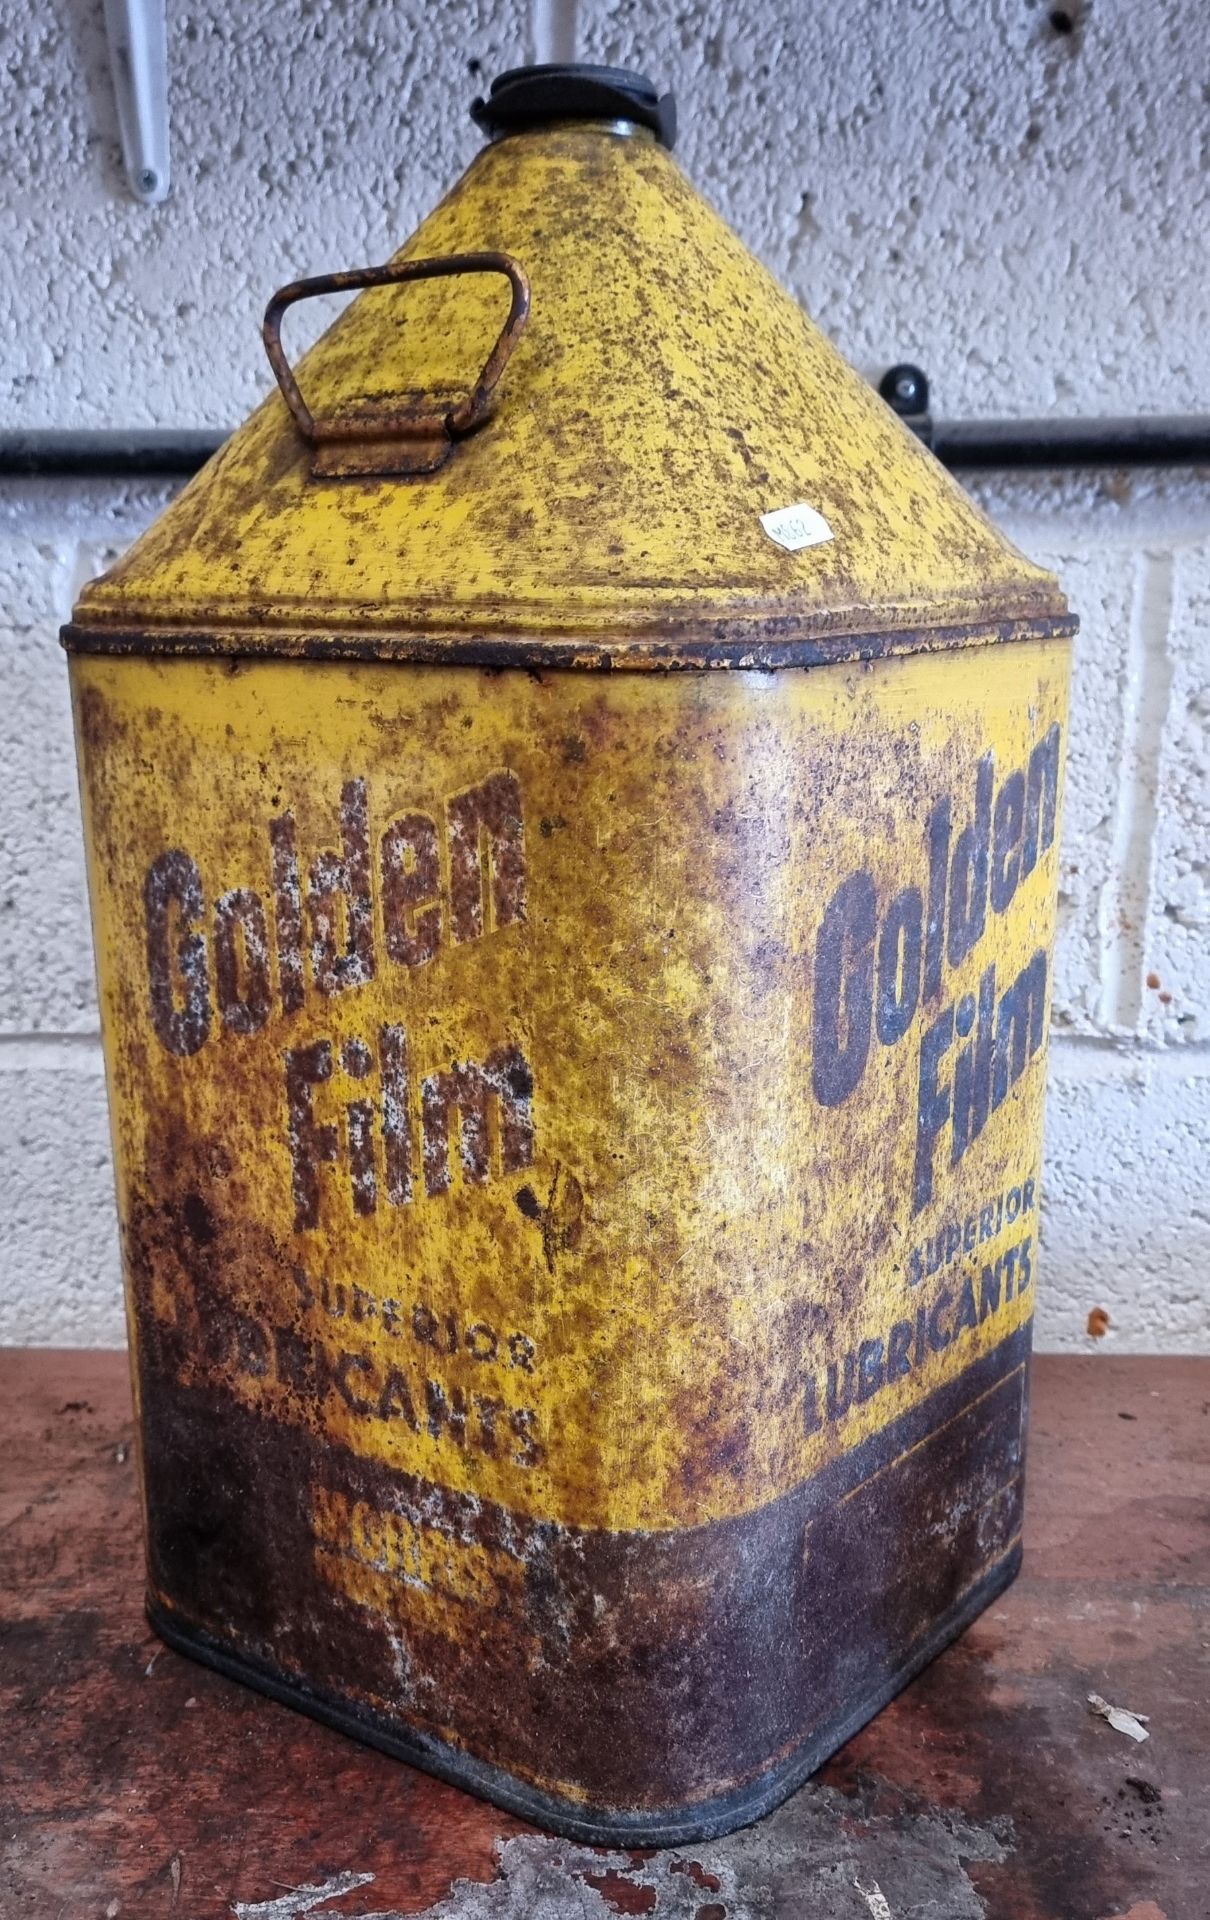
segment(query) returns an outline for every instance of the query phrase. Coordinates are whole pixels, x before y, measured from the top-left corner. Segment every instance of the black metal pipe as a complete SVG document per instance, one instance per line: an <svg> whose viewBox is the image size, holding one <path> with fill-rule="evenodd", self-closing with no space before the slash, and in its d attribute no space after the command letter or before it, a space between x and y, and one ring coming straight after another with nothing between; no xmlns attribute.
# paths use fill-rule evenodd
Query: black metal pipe
<svg viewBox="0 0 1210 1920"><path fill-rule="evenodd" d="M899 363L886 370L877 391L945 466L954 469L1034 469L1072 467L1197 466L1210 464L1210 416L1141 416L1124 418L934 421L930 409L930 381L924 370L912 363Z"/></svg>
<svg viewBox="0 0 1210 1920"><path fill-rule="evenodd" d="M947 468L962 469L1009 469L1210 466L1210 416L1144 416L1133 418L982 420L935 420L926 411L901 415ZM0 433L0 478L178 478L193 474L223 443L228 435L213 429L38 431Z"/></svg>
<svg viewBox="0 0 1210 1920"><path fill-rule="evenodd" d="M0 433L0 476L50 478L125 478L182 477L196 472L228 436L213 429L143 430L64 430L54 429Z"/></svg>
<svg viewBox="0 0 1210 1920"><path fill-rule="evenodd" d="M1086 467L1158 467L1210 465L1210 416L1161 416L1126 418L925 421L922 436L942 463L952 469L1022 469ZM920 431L913 419L906 422Z"/></svg>

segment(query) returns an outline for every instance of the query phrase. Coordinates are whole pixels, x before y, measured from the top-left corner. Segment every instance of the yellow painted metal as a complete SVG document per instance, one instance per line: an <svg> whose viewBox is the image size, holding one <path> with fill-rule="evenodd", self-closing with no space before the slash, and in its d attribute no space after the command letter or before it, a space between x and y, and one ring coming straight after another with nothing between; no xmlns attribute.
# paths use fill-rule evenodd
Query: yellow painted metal
<svg viewBox="0 0 1210 1920"><path fill-rule="evenodd" d="M882 924L900 889L930 885L924 815L949 793L953 843L977 815L976 766L991 752L997 793L1065 717L1066 646L1048 642L784 674L554 675L295 663L78 659L76 666L104 1017L127 1237L155 1232L153 1313L180 1327L191 1358L185 1375L401 1469L561 1523L621 1529L693 1525L760 1507L898 1415L1012 1331L1032 1309L1031 1289L1002 1300L949 1342L827 1419L827 1370L939 1299L949 1326L963 1282L1035 1231L1043 1076L1038 1025L1001 1107L956 1166L951 1123L939 1129L931 1200L914 1204L922 1033L997 967L996 1004L1053 936L1058 831L1042 824L1037 862L941 987L890 1045L871 1038L867 1068L848 1100L829 1108L818 1100L819 942L826 906L849 873L871 874ZM292 813L303 870L341 842L341 794L350 779L366 783L374 977L325 994L308 959L303 1004L285 1013L269 822ZM533 1148L508 1167L495 1115L485 1180L467 1179L453 1138L448 1191L424 1191L421 1082L457 1062L486 1062L502 1048L519 1049L532 1073ZM523 838L524 916L493 926L492 839L482 845L483 931L454 939L451 803L505 771L516 781ZM165 924L174 1006L187 1003L179 939L202 942L208 1033L193 1053L172 1053L155 1035L148 975L147 877L167 849L184 850L201 876L198 909ZM338 1129L334 1160L318 1163L315 1223L296 1228L285 1051L361 1040L376 1060L365 1082L338 1069L313 1095L316 1124ZM261 902L268 944L264 1019L249 1033L224 1022L216 904L236 890ZM442 862L406 918L433 927L432 956L408 965L388 947L405 916L387 895L389 828L418 815L433 823ZM407 1029L413 1198L387 1202L380 1033L390 1023ZM188 1206L204 1204L225 1299L249 1324L215 1362L189 1260ZM933 1241L1016 1188L1017 1209L919 1283ZM356 1212L349 1103L369 1097L378 1195L373 1212ZM301 1400L273 1342L284 1327L324 1350L328 1389ZM425 1412L429 1384L472 1409L465 1434ZM250 998L255 968L243 950L227 1018ZM311 891L308 934L331 911L331 895ZM952 1087L957 1040L938 1078Z"/></svg>
<svg viewBox="0 0 1210 1920"><path fill-rule="evenodd" d="M68 631L125 1260L144 1423L153 1616L179 1641L491 1792L587 1837L685 1838L751 1817L821 1759L1010 1576L1019 1548L1022 1379L1034 1293L1046 1023L1054 929L1070 621L1054 581L1014 551L758 266L652 140L564 125L490 146L403 253L507 252L528 272L534 303L486 424L425 475L318 478L280 398L270 398L120 563L85 590ZM508 289L483 276L367 291L300 364L301 388L315 414L453 403L499 333ZM761 517L796 505L822 517L826 539L787 552ZM743 1724L727 1703L766 1650ZM585 1700L611 1733L584 1750Z"/></svg>
<svg viewBox="0 0 1210 1920"><path fill-rule="evenodd" d="M651 139L567 126L514 136L488 147L402 252L402 259L501 249L520 261L532 284L532 315L499 389L495 417L422 484L379 477L318 486L280 397L267 401L122 561L82 593L78 618L84 626L206 634L241 649L337 648L359 635L387 654L406 653L418 635L526 635L573 660L600 652L638 665L648 644L729 638L764 646L783 638L899 632L1061 613L1054 581L1015 552L689 186L672 157ZM314 412L347 412L397 394L459 393L475 377L508 309L508 288L497 275L380 289L362 295L299 367ZM759 515L803 501L823 515L836 538L798 553L783 551L762 531Z"/></svg>

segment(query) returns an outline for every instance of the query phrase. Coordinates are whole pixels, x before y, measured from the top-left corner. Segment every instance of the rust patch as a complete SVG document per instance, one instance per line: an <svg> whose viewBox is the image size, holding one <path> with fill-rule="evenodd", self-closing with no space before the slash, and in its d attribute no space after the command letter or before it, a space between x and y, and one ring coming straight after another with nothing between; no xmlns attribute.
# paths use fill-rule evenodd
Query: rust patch
<svg viewBox="0 0 1210 1920"><path fill-rule="evenodd" d="M601 1873L584 1873L582 1877L585 1885L596 1891L612 1911L625 1915L642 1915L654 1912L658 1903L658 1894L654 1887L637 1884L628 1874L612 1867Z"/></svg>
<svg viewBox="0 0 1210 1920"><path fill-rule="evenodd" d="M77 663L76 672L178 698L153 789L123 800L115 751L89 772L105 877L106 1016L124 1175L128 1271L138 1332L155 1619L176 1643L577 1835L688 1842L771 1806L1012 1577L1017 1563L1050 883L1058 825L1060 662L1040 649L1027 662L918 663L909 674L855 665L820 681L583 682L262 665L196 714L188 689L214 694L212 666ZM399 749L425 742L423 784Z"/></svg>
<svg viewBox="0 0 1210 1920"><path fill-rule="evenodd" d="M530 288L523 268L509 256L495 251L424 260L396 261L381 267L348 270L289 284L272 296L261 329L267 356L298 433L313 448L312 472L334 477L422 475L434 472L449 457L456 441L482 425L489 415L492 394L529 318ZM281 343L281 319L288 307L302 299L412 281L480 273L501 274L511 285L509 314L469 394L442 399L430 392L410 407L364 408L358 413L316 419L305 401Z"/></svg>
<svg viewBox="0 0 1210 1920"><path fill-rule="evenodd" d="M718 1874L708 1871L699 1861L674 1858L670 1864L670 1871L684 1873L692 1880L695 1885L705 1891L718 1892L722 1886Z"/></svg>
<svg viewBox="0 0 1210 1920"><path fill-rule="evenodd" d="M61 641L68 652L123 656L229 657L242 660L276 656L308 660L386 660L436 666L464 665L494 670L517 668L527 672L560 669L580 672L743 670L766 672L786 668L813 668L998 644L1069 638L1078 630L1075 616L1040 616L1026 612L1009 620L956 627L926 626L871 632L859 624L836 622L823 632L806 632L797 618L774 616L712 620L685 617L631 622L637 629L625 642L577 631L571 621L560 635L535 641L530 635L531 620L519 621L513 633L506 615L497 610L488 631L471 635L441 629L441 608L417 606L413 618L387 634L359 631L336 624L324 629L236 625L198 629L183 623L138 627L72 622L61 628Z"/></svg>
<svg viewBox="0 0 1210 1920"><path fill-rule="evenodd" d="M788 1755L774 1800L834 1747L860 1691L871 1705L903 1681L882 1666L882 1648L916 1645L989 1558L1008 1578L1019 1520L1019 1486L1000 1483L1021 1422L1016 1345L961 1378L942 1405L929 1406L801 1491L752 1517L672 1535L607 1535L527 1523L488 1504L377 1466L307 1432L254 1416L220 1393L181 1388L162 1366L194 1337L185 1321L177 1334L144 1316L140 1336L152 1586L172 1604L159 1620L204 1657L209 1644L239 1648L247 1677L305 1675L311 1703L344 1701L383 1737L400 1719L437 1734L456 1715L465 1743L520 1780L577 1779L597 1809L649 1810L650 1831L675 1836L677 1818L660 1810L690 1803L681 1825L715 1779L761 1784L770 1752ZM451 1588L434 1615L416 1587L378 1582L372 1611L333 1590L317 1565L308 1488L378 1515L395 1515L513 1568L509 1581L475 1589L474 1627ZM276 1358L224 1295L226 1239L208 1212L179 1216L209 1352L236 1376L281 1364L289 1332L275 1334ZM468 1409L435 1396L413 1411L458 1445L469 1444ZM885 1558L893 1515L908 1507L917 1517L918 1556ZM583 1811L542 1798L529 1808L560 1824L584 1819ZM332 1387L354 1405L367 1398L365 1376L349 1370ZM972 1516L958 1528L948 1518L960 1488ZM521 1810L526 1803L499 1776L492 1793ZM950 1536L944 1560L927 1545L945 1525ZM608 1743L597 1732L606 1714L614 1730ZM731 1801L712 1823L732 1825ZM658 1716L667 1734L650 1738Z"/></svg>

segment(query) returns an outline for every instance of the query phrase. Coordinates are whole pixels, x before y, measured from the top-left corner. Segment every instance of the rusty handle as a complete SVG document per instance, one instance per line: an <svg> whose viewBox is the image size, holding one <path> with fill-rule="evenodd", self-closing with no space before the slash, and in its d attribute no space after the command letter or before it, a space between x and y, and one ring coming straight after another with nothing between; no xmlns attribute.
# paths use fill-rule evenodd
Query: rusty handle
<svg viewBox="0 0 1210 1920"><path fill-rule="evenodd" d="M488 416L492 393L526 324L531 303L528 278L518 262L504 253L485 252L403 262L345 271L291 283L274 294L266 310L262 330L267 355L281 391L302 437L312 446L341 441L454 437L469 433ZM422 413L403 411L364 412L351 419L314 418L304 398L281 343L281 320L286 309L298 301L323 294L480 272L499 273L509 281L513 295L507 320L471 392L454 407Z"/></svg>

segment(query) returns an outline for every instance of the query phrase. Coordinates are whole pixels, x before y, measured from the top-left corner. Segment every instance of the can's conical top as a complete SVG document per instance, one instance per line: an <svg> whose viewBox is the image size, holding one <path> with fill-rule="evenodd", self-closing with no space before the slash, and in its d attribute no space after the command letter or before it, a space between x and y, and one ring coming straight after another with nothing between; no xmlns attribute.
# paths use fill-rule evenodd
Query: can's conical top
<svg viewBox="0 0 1210 1920"><path fill-rule="evenodd" d="M309 287L287 289L270 310L270 344L283 382L127 555L83 593L71 639L84 646L609 664L786 664L1001 635L1065 618L1056 583L1012 548L695 191L671 155L672 107L649 82L608 69L543 69L505 76L475 111L493 138L392 264L392 284L370 284L292 372L277 342L283 310Z"/></svg>

